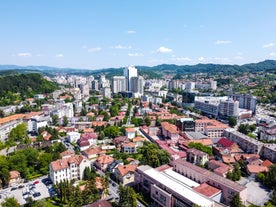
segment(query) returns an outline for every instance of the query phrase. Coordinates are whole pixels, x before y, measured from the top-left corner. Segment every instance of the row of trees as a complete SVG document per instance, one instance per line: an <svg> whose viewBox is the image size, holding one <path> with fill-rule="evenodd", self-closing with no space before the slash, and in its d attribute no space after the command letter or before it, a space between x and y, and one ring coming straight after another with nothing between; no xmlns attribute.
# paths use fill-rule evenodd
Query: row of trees
<svg viewBox="0 0 276 207"><path fill-rule="evenodd" d="M50 162L60 158L60 152L64 151L65 147L60 143L56 142L51 146L47 147L42 151L37 150L31 147L22 150L16 151L9 155L10 156L6 156L0 155L0 181L2 186L8 185L9 179L9 171L14 170L19 171L22 178L26 179L30 179L34 176L48 174L49 170L49 164Z"/></svg>

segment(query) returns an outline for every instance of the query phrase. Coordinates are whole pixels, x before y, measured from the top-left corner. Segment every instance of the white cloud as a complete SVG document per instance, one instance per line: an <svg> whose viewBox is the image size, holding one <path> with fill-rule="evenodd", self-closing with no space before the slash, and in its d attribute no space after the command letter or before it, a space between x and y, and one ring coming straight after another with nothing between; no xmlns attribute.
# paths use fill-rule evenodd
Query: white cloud
<svg viewBox="0 0 276 207"><path fill-rule="evenodd" d="M267 48L274 47L276 45L273 43L269 43L264 45L263 44L263 48Z"/></svg>
<svg viewBox="0 0 276 207"><path fill-rule="evenodd" d="M270 56L274 56L272 57L276 56L276 53L275 52L271 52L269 55Z"/></svg>
<svg viewBox="0 0 276 207"><path fill-rule="evenodd" d="M198 58L198 60L199 62L204 63L215 63L222 64L229 63L231 62L230 58L226 57L202 57L204 56Z"/></svg>
<svg viewBox="0 0 276 207"><path fill-rule="evenodd" d="M63 58L65 56L62 54L56 54L56 56L54 57L59 58Z"/></svg>
<svg viewBox="0 0 276 207"><path fill-rule="evenodd" d="M136 34L136 31L132 30L128 30L127 33L130 34Z"/></svg>
<svg viewBox="0 0 276 207"><path fill-rule="evenodd" d="M20 57L31 57L32 55L32 54L28 52L23 52L25 53L18 53L17 56Z"/></svg>
<svg viewBox="0 0 276 207"><path fill-rule="evenodd" d="M199 56L198 61L203 61L207 58L201 57L200 57Z"/></svg>
<svg viewBox="0 0 276 207"><path fill-rule="evenodd" d="M96 47L94 48L90 48L86 51L91 52L98 52L102 50L102 48L100 47Z"/></svg>
<svg viewBox="0 0 276 207"><path fill-rule="evenodd" d="M138 57L145 56L141 53L128 53L128 56L133 57Z"/></svg>
<svg viewBox="0 0 276 207"><path fill-rule="evenodd" d="M171 53L173 50L169 48L167 48L163 46L162 46L156 50L158 51L156 52L165 53Z"/></svg>
<svg viewBox="0 0 276 207"><path fill-rule="evenodd" d="M193 60L188 57L172 57L171 59L172 61L181 62L190 62Z"/></svg>
<svg viewBox="0 0 276 207"><path fill-rule="evenodd" d="M117 45L111 48L118 49L130 49L133 47L129 46L119 45L121 44Z"/></svg>
<svg viewBox="0 0 276 207"><path fill-rule="evenodd" d="M217 45L230 44L233 42L229 40L218 40L214 43Z"/></svg>

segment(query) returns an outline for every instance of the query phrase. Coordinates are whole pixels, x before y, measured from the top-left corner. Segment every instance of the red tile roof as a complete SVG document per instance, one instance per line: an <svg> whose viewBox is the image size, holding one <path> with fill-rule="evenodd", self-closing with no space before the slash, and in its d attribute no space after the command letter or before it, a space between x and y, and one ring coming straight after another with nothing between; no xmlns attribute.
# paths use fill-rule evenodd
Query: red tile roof
<svg viewBox="0 0 276 207"><path fill-rule="evenodd" d="M202 183L202 184L198 186L193 188L194 191L195 189L195 191L208 197L209 197L209 198L214 196L221 192L221 190L209 185L206 183Z"/></svg>
<svg viewBox="0 0 276 207"><path fill-rule="evenodd" d="M227 148L232 146L232 145L235 143L231 141L224 137L222 138L218 141L218 144L222 146Z"/></svg>

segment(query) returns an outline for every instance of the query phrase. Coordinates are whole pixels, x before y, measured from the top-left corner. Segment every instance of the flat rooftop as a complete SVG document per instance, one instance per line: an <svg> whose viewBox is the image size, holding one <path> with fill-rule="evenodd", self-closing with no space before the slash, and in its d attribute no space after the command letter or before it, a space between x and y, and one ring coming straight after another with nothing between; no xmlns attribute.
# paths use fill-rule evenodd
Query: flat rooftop
<svg viewBox="0 0 276 207"><path fill-rule="evenodd" d="M210 199L196 192L192 189L186 184L183 183L184 180L179 180L175 177L173 178L169 175L165 173L159 172L152 168L150 169L146 169L144 172L145 174L164 186L179 195L193 203L203 207L208 207L213 206L214 202Z"/></svg>

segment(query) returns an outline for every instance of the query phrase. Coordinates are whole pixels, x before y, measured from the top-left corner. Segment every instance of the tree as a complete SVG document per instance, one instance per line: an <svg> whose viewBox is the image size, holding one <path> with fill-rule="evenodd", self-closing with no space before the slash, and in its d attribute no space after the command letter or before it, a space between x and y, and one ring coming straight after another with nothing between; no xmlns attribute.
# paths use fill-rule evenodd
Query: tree
<svg viewBox="0 0 276 207"><path fill-rule="evenodd" d="M58 123L58 118L59 120L58 115L54 114L52 117L52 123L55 127Z"/></svg>
<svg viewBox="0 0 276 207"><path fill-rule="evenodd" d="M3 186L7 186L9 182L10 177L9 176L9 164L6 158L6 156L0 155L0 182L2 186L3 188Z"/></svg>
<svg viewBox="0 0 276 207"><path fill-rule="evenodd" d="M151 122L150 118L147 116L146 115L145 121L146 125L149 126L150 126Z"/></svg>
<svg viewBox="0 0 276 207"><path fill-rule="evenodd" d="M22 142L20 143L24 142L24 141L29 139L27 132L27 125L24 123L17 125L16 127L11 130L8 136L8 140L14 142Z"/></svg>
<svg viewBox="0 0 276 207"><path fill-rule="evenodd" d="M157 145L152 143L146 142L143 147L142 147L137 151L141 154L142 154L140 162L145 165L149 165L155 168L161 165L166 164L169 162L169 158L170 156L168 152L164 150L160 149L159 149Z"/></svg>
<svg viewBox="0 0 276 207"><path fill-rule="evenodd" d="M6 198L4 202L1 203L2 207L20 207L20 205L17 200L13 197L9 197L11 198Z"/></svg>
<svg viewBox="0 0 276 207"><path fill-rule="evenodd" d="M68 124L68 120L67 116L64 116L63 119L63 125L65 128Z"/></svg>
<svg viewBox="0 0 276 207"><path fill-rule="evenodd" d="M118 136L120 131L119 132L119 127L115 126L108 126L110 127L106 127L104 130L104 132L105 136L109 137L114 138Z"/></svg>
<svg viewBox="0 0 276 207"><path fill-rule="evenodd" d="M128 186L124 187L121 184L119 187L119 203L118 201L119 206L128 207L137 207L137 196L135 192L132 188Z"/></svg>
<svg viewBox="0 0 276 207"><path fill-rule="evenodd" d="M230 202L230 207L245 207L245 205L243 205L243 204L239 195L240 194L235 194L237 195L233 196L232 200Z"/></svg>
<svg viewBox="0 0 276 207"><path fill-rule="evenodd" d="M230 117L229 120L229 126L232 127L236 126L237 125L237 121L236 117Z"/></svg>

